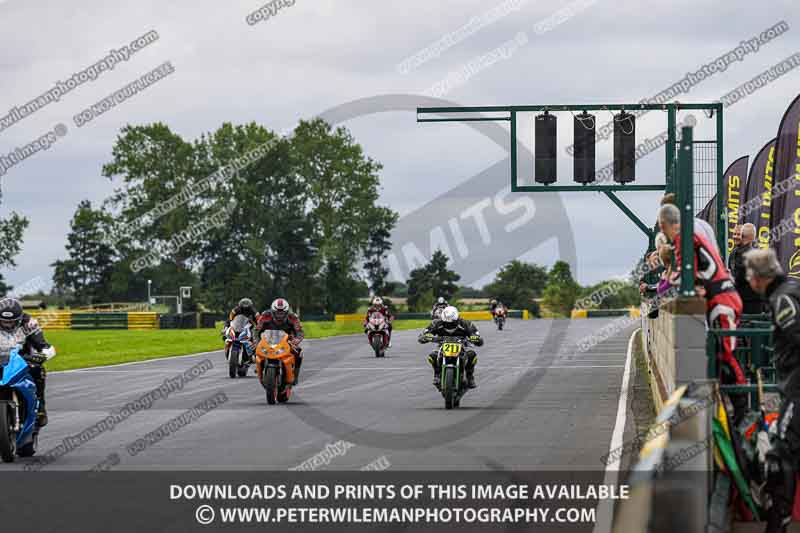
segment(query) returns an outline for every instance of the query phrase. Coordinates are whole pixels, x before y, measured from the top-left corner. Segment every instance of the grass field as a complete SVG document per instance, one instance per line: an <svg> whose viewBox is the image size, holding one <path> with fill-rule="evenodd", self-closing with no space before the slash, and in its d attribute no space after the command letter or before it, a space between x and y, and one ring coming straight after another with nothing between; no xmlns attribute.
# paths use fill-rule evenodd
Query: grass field
<svg viewBox="0 0 800 533"><path fill-rule="evenodd" d="M118 330L78 331L74 330L54 330L45 332L47 340L56 347L57 355L53 360L47 363L48 370L55 371L108 365L196 353L223 349L223 343L220 336L220 329L214 329ZM310 339L363 332L360 322L306 322L304 326L306 337ZM429 323L423 320L395 321L395 330L422 329Z"/></svg>

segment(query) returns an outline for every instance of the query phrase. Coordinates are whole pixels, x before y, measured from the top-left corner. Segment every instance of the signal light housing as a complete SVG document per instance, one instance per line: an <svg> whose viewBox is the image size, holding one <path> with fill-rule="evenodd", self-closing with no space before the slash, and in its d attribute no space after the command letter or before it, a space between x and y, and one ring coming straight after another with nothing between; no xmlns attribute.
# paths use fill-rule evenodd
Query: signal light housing
<svg viewBox="0 0 800 533"><path fill-rule="evenodd" d="M574 116L574 149L573 154L574 174L573 178L575 182L584 184L594 182L595 180L595 151L596 143L595 138L596 132L595 128L596 124L595 116L583 111L583 113Z"/></svg>
<svg viewBox="0 0 800 533"><path fill-rule="evenodd" d="M554 183L557 178L556 167L557 117L546 112L535 117L535 182L546 184Z"/></svg>
<svg viewBox="0 0 800 533"><path fill-rule="evenodd" d="M635 180L635 115L623 111L614 116L614 161L613 165L614 175L614 181L620 183L627 183Z"/></svg>

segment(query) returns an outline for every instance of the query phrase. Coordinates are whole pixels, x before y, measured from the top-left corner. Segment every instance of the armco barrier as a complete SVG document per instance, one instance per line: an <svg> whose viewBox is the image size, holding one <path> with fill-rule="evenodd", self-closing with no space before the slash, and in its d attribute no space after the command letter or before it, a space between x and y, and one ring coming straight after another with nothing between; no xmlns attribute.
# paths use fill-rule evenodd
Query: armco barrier
<svg viewBox="0 0 800 533"><path fill-rule="evenodd" d="M28 313L39 322L44 329L59 330L71 329L72 325L72 315L70 312L62 311L33 311Z"/></svg>
<svg viewBox="0 0 800 533"><path fill-rule="evenodd" d="M38 320L42 328L46 330L90 330L121 329L144 330L158 328L158 314L153 312L109 313L91 313L60 311L34 311L29 314Z"/></svg>
<svg viewBox="0 0 800 533"><path fill-rule="evenodd" d="M72 313L72 329L128 329L128 324L127 313Z"/></svg>
<svg viewBox="0 0 800 533"><path fill-rule="evenodd" d="M157 313L153 312L131 312L127 313L128 318L127 327L132 330L140 330L159 329L159 317Z"/></svg>

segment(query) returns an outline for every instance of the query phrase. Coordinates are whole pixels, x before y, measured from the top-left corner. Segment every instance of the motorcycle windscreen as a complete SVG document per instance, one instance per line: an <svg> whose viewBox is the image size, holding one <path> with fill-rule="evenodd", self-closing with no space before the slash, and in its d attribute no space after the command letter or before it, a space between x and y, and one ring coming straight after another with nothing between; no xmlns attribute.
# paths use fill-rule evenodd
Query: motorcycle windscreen
<svg viewBox="0 0 800 533"><path fill-rule="evenodd" d="M282 330L267 330L261 333L261 339L266 341L270 346L274 347L281 343L288 336L286 332Z"/></svg>
<svg viewBox="0 0 800 533"><path fill-rule="evenodd" d="M28 363L20 356L16 347L10 349L4 348L0 350L0 386L6 386L14 383L27 371Z"/></svg>
<svg viewBox="0 0 800 533"><path fill-rule="evenodd" d="M380 325L384 323L385 322L385 318L382 314L378 313L372 313L369 318L369 321L371 325Z"/></svg>
<svg viewBox="0 0 800 533"><path fill-rule="evenodd" d="M247 317L243 315L237 315L231 323L231 325L236 332L241 332L249 325L249 321Z"/></svg>

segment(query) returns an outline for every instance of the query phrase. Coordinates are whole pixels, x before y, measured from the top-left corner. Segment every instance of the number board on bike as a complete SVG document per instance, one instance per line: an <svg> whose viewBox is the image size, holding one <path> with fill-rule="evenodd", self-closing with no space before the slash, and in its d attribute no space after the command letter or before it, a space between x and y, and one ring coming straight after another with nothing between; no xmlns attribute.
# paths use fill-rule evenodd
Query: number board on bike
<svg viewBox="0 0 800 533"><path fill-rule="evenodd" d="M462 349L462 345L458 343L443 343L441 348L442 354L446 357L454 357L459 355Z"/></svg>

